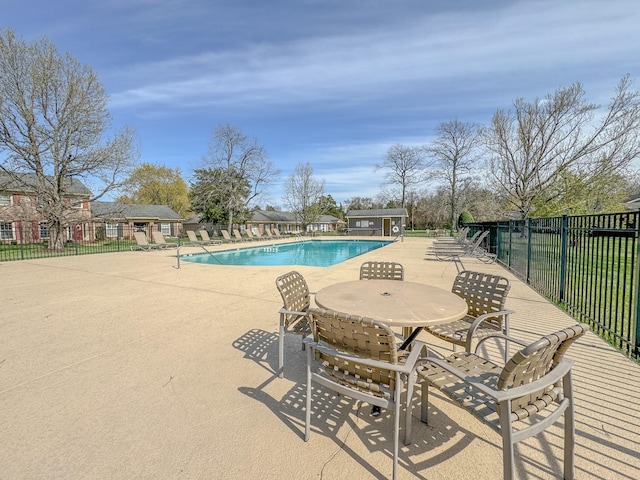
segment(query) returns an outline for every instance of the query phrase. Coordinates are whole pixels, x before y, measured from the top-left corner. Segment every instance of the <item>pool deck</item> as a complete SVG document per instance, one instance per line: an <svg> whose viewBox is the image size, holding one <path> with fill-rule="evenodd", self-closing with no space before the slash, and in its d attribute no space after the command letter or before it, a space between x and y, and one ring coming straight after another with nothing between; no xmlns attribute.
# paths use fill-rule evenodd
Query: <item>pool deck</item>
<svg viewBox="0 0 640 480"><path fill-rule="evenodd" d="M333 412L314 417L310 442L304 442L305 356L298 336L287 336L285 379L276 376L279 296L273 279L293 268L303 273L313 291L334 283L358 278L359 265L366 260L398 261L404 265L406 279L449 289L457 270L452 262L425 261L425 249L434 239L409 238L331 267L235 267L182 262L176 269L175 251L129 252L0 263L4 281L1 297L0 344L0 479L344 479L389 478L391 471L391 416L370 417L368 406L340 397L324 398ZM640 367L590 332L571 347L568 356L574 360L574 386L576 392L576 479L640 479ZM501 478L502 458L499 436L439 395L432 395L432 425L422 425L414 408L412 446L401 445L399 479ZM513 281L507 306L516 311L512 318L512 334L529 341L575 322L499 266L464 259L466 268L503 274ZM562 430L554 426L540 437L529 439L516 447L517 479L560 479ZM423 332L423 340L435 341Z"/></svg>

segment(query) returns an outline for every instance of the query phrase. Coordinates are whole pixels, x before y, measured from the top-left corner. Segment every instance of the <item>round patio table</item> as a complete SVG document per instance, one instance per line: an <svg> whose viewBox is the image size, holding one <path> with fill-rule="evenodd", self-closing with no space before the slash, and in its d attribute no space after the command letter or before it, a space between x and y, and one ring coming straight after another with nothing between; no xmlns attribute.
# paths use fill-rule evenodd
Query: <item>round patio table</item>
<svg viewBox="0 0 640 480"><path fill-rule="evenodd" d="M390 280L356 280L336 284L323 288L316 293L315 300L317 305L323 308L355 315L377 319L390 326L407 327L414 329L401 348L405 348L424 326L450 322L462 318L467 312L467 304L463 299L449 291L437 287L413 282Z"/></svg>

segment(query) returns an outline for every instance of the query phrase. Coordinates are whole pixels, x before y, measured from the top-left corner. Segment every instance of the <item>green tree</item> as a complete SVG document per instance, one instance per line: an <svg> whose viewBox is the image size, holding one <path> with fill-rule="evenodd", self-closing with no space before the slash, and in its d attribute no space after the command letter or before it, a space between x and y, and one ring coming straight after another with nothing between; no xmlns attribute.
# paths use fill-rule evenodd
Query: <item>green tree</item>
<svg viewBox="0 0 640 480"><path fill-rule="evenodd" d="M229 177L234 173L223 169L196 169L194 172L194 181L192 182L189 194L190 201L194 211L201 216L202 221L209 223L231 224L231 220L229 212L229 201L220 185L226 181L233 182L236 193L244 198L250 194L251 190L249 182L239 177ZM233 213L237 221L241 221L247 218L249 209L245 208L235 207Z"/></svg>
<svg viewBox="0 0 640 480"><path fill-rule="evenodd" d="M49 248L62 249L64 244L63 233L72 222L86 220L70 192L74 182L81 181L92 189L89 201L95 200L118 188L138 159L133 132L127 128L110 134L110 116L106 108L108 96L93 70L68 54L61 55L52 43L44 38L29 44L17 38L12 30L0 31L0 174L15 186L37 197L34 207L42 218L46 220L50 235Z"/></svg>
<svg viewBox="0 0 640 480"><path fill-rule="evenodd" d="M241 221L244 214L259 200L261 195L270 184L278 178L279 173L267 156L265 149L254 139L250 139L237 128L228 124L222 124L213 131L207 155L204 159L205 168L200 170L209 171L207 182L203 183L198 190L197 198L212 199L217 199L226 214L228 229L231 230L234 221ZM202 188L209 188L208 192L203 192Z"/></svg>
<svg viewBox="0 0 640 480"><path fill-rule="evenodd" d="M319 200L319 208L322 214L330 215L342 220L345 218L345 214L340 206L339 207L333 197L329 194L330 195L322 195Z"/></svg>
<svg viewBox="0 0 640 480"><path fill-rule="evenodd" d="M187 184L183 179L179 168L172 169L167 167L143 163L133 171L131 175L124 183L123 188L124 194L116 200L121 203L132 203L152 205L164 205L169 207L185 219L191 211Z"/></svg>
<svg viewBox="0 0 640 480"><path fill-rule="evenodd" d="M533 210L538 218L564 215L577 215L620 212L624 210L623 201L628 197L629 191L625 177L618 175L603 176L596 182L585 182L580 178L568 172L563 172L550 188L557 189L556 196L547 195L553 199L546 198L533 203Z"/></svg>

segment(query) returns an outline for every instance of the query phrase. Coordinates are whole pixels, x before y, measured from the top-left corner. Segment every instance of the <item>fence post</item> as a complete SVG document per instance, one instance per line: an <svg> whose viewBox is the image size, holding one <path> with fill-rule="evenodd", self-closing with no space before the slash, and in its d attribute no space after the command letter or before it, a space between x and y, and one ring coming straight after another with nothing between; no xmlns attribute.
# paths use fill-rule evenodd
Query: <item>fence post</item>
<svg viewBox="0 0 640 480"><path fill-rule="evenodd" d="M640 274L636 269L635 301L636 306L635 323L635 350L634 355L640 355ZM635 240L636 244L636 267L640 262L640 212L638 212L635 217L636 232L636 236Z"/></svg>
<svg viewBox="0 0 640 480"><path fill-rule="evenodd" d="M568 217L566 214L562 216L560 232L561 238L560 266L559 283L559 301L565 304L566 271L567 261L567 248L568 244L567 240L568 232Z"/></svg>
<svg viewBox="0 0 640 480"><path fill-rule="evenodd" d="M509 270L511 267L512 247L513 228L513 224L514 224L513 220L509 220L508 241L508 266Z"/></svg>
<svg viewBox="0 0 640 480"><path fill-rule="evenodd" d="M527 218L524 223L522 227L526 229L527 247L527 254L526 275L526 284L530 284L531 257L532 243L532 238L531 219Z"/></svg>

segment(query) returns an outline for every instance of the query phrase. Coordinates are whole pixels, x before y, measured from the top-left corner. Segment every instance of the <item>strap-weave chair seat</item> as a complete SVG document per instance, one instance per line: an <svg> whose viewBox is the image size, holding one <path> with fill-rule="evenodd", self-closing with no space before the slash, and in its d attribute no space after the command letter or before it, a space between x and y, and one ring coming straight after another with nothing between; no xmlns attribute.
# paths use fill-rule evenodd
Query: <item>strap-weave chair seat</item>
<svg viewBox="0 0 640 480"><path fill-rule="evenodd" d="M300 335L304 338L311 333L311 329L307 319L307 311L310 307L312 294L309 290L307 283L303 276L298 271L291 271L276 278L276 286L283 300L283 306L279 312L279 356L278 373L281 378L284 373L284 341L285 333L292 333ZM304 342L301 347L304 348Z"/></svg>
<svg viewBox="0 0 640 480"><path fill-rule="evenodd" d="M476 317L466 316L461 319L444 324L430 326L428 330L430 334L442 339L461 346L465 346L468 332ZM490 335L494 335L502 330L501 326L491 322L487 322L479 325L474 333L476 338L483 338Z"/></svg>
<svg viewBox="0 0 640 480"><path fill-rule="evenodd" d="M502 276L481 272L465 270L457 274L451 289L453 293L465 300L468 307L467 315L461 319L443 324L431 325L423 328L429 333L456 346L457 345L464 347L467 352L471 352L474 339L479 340L501 332L509 336L509 315L513 312L505 309L505 305L510 286L509 280ZM508 358L508 346L505 346L504 354L505 362Z"/></svg>
<svg viewBox="0 0 640 480"><path fill-rule="evenodd" d="M399 351L396 342L396 336L392 329L383 323L376 320L329 310L310 308L308 312L312 330L312 337L304 340L307 346L307 377L305 431L305 442L310 438L313 393L312 384L317 384L351 398L369 403L374 406L393 410L394 422L394 438L392 479L397 475L400 409L401 396L406 384L406 396L407 412L405 418L405 440L411 437L411 400L416 373L415 366L425 345L416 341L411 351Z"/></svg>
<svg viewBox="0 0 640 480"><path fill-rule="evenodd" d="M571 376L572 361L563 358L569 346L588 330L584 324L577 324L541 338L518 351L502 367L474 353L467 352L455 353L445 358L427 357L417 366L418 378L422 382L422 400L421 419L428 424L428 386L435 387L497 432L501 434L503 442L503 475L505 480L513 478L514 470L514 444L538 434L564 416L564 478L572 480L574 461L574 399ZM521 341L499 334L495 335L523 345ZM476 352L483 341L492 337L487 337L478 343Z"/></svg>
<svg viewBox="0 0 640 480"><path fill-rule="evenodd" d="M489 396L483 392L477 391L470 395L469 381L482 384L494 390L498 390L498 384L503 367L477 355L464 352L458 352L448 357L444 360L457 370L466 374L468 378L464 381L443 368L435 365L421 371L420 379L425 380L454 400L462 407L495 429L499 428L498 406L493 397ZM558 398L561 388L555 386L538 395L531 403L526 403L526 408L515 408L511 414L511 422L520 421L536 414L547 408Z"/></svg>

